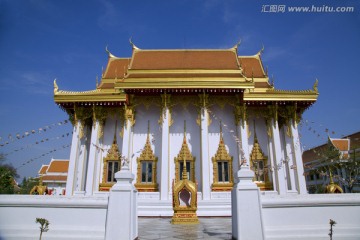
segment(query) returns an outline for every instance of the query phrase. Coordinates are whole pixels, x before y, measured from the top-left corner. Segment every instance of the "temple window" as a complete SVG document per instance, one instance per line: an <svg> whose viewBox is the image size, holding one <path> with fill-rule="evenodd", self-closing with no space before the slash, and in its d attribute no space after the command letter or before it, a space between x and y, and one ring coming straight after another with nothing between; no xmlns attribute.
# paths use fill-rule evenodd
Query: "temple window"
<svg viewBox="0 0 360 240"><path fill-rule="evenodd" d="M213 178L212 191L229 191L232 189L233 185L233 178L232 165L233 157L229 155L224 142L221 124L220 122L220 139L217 151L214 157L212 157L213 169Z"/></svg>
<svg viewBox="0 0 360 240"><path fill-rule="evenodd" d="M153 162L151 161L142 161L141 166L141 183L152 183L153 179L152 174L152 168Z"/></svg>
<svg viewBox="0 0 360 240"><path fill-rule="evenodd" d="M225 182L229 182L229 166L228 168L229 163L226 161L219 161L217 162L218 168L218 182L222 182L221 183Z"/></svg>
<svg viewBox="0 0 360 240"><path fill-rule="evenodd" d="M150 138L150 131L149 124L150 124L148 121L148 132L146 142L144 147L140 155L137 159L137 177L136 181L135 186L139 192L153 192L158 191L158 185L156 181L156 167L158 159L154 154L154 153L151 147Z"/></svg>
<svg viewBox="0 0 360 240"><path fill-rule="evenodd" d="M119 171L120 169L120 161L108 161L107 164L108 165L107 170L107 182L116 182L115 177L114 178L115 173Z"/></svg>

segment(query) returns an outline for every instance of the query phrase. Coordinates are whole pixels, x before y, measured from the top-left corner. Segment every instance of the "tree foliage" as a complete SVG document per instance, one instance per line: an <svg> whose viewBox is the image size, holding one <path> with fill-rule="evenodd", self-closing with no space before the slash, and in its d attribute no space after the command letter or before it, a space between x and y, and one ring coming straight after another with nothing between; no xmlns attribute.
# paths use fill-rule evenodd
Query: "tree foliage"
<svg viewBox="0 0 360 240"><path fill-rule="evenodd" d="M5 159L4 157L1 153L0 156L0 194L14 194L15 192L15 178L18 177L19 177L16 170L12 165L3 163Z"/></svg>

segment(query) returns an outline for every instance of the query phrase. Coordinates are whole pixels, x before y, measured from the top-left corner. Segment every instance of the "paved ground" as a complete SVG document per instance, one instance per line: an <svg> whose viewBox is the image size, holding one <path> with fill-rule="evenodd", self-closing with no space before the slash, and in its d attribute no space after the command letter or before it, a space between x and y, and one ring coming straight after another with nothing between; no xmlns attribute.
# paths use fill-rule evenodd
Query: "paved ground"
<svg viewBox="0 0 360 240"><path fill-rule="evenodd" d="M168 239L184 239L188 240L197 239L231 239L231 217L224 217L216 218L210 217L212 218L199 218L200 224L194 225L174 225L170 223L171 218L139 218L139 222L138 233L140 240Z"/></svg>

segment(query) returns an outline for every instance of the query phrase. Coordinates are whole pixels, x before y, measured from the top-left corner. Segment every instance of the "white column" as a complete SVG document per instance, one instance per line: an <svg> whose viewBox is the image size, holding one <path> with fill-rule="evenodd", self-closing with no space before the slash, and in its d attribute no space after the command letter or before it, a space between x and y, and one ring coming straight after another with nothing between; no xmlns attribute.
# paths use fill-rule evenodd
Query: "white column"
<svg viewBox="0 0 360 240"><path fill-rule="evenodd" d="M282 194L286 194L287 190L287 184L286 182L284 170L285 170L283 165L282 164L281 142L280 140L279 127L277 122L273 118L271 121L271 136L273 151L273 156L275 167L274 171L276 176L277 174L277 178L278 182L276 183L278 187L277 189L279 194L282 195Z"/></svg>
<svg viewBox="0 0 360 240"><path fill-rule="evenodd" d="M284 131L285 147L286 151L285 152L285 157L287 157L288 163L284 165L287 169L287 174L288 172L290 176L287 176L287 178L290 178L290 183L291 191L297 191L296 184L295 176L294 172L291 168L292 165L293 167L295 160L294 162L295 157L295 153L292 148L291 139L292 138L287 135L286 131ZM283 127L286 128L287 126Z"/></svg>
<svg viewBox="0 0 360 240"><path fill-rule="evenodd" d="M89 152L88 165L87 174L85 194L88 195L93 195L93 193L96 189L95 182L96 178L95 169L98 170L96 167L98 153L99 151L97 147L99 143L98 135L99 131L99 121L97 120L96 119L95 126L91 128L91 133L90 148Z"/></svg>
<svg viewBox="0 0 360 240"><path fill-rule="evenodd" d="M249 166L250 162L249 163L250 159L249 160L250 154L248 140L248 136L247 127L248 129L247 121L244 119L240 119L239 125L238 128L239 138L241 142L241 143L240 147L239 145L237 146L241 148L239 150L239 168L242 160L241 158L243 157L245 158L247 162L246 165ZM240 156L243 154L245 156Z"/></svg>
<svg viewBox="0 0 360 240"><path fill-rule="evenodd" d="M210 181L211 183L210 174L210 165L209 152L208 133L208 129L209 115L207 110L204 106L201 110L201 125L200 123L201 131L201 169L202 175L201 173L202 179L202 196L203 200L210 200Z"/></svg>
<svg viewBox="0 0 360 240"><path fill-rule="evenodd" d="M79 140L79 136L80 122L78 122L74 125L73 130L72 141L70 153L69 164L67 180L66 185L66 195L68 196L72 196L75 187L76 181L75 183L76 177L76 169L78 158Z"/></svg>
<svg viewBox="0 0 360 240"><path fill-rule="evenodd" d="M106 218L105 236L105 240L110 240L119 239L130 240L137 239L138 235L138 226L137 203L137 191L132 182L134 178L134 174L131 173L128 166L124 165L120 171L115 174L116 184L111 188L109 196L109 201Z"/></svg>
<svg viewBox="0 0 360 240"><path fill-rule="evenodd" d="M304 169L302 159L302 154L298 130L296 123L292 123L291 125L292 141L292 147L294 154L294 159L293 164L294 164L293 168L296 182L297 191L301 194L306 194L307 192L305 178L303 172L304 174Z"/></svg>
<svg viewBox="0 0 360 240"><path fill-rule="evenodd" d="M86 175L87 155L87 139L88 135L86 126L83 126L84 136L80 141L79 151L78 158L78 163L76 167L75 174L75 182L76 182L74 191L74 195L84 195L85 193L85 185Z"/></svg>
<svg viewBox="0 0 360 240"><path fill-rule="evenodd" d="M163 114L162 119L162 138L161 147L160 176L160 199L163 200L168 200L169 196L169 184L170 180L169 173L169 134L170 114L169 110L166 106L161 114Z"/></svg>

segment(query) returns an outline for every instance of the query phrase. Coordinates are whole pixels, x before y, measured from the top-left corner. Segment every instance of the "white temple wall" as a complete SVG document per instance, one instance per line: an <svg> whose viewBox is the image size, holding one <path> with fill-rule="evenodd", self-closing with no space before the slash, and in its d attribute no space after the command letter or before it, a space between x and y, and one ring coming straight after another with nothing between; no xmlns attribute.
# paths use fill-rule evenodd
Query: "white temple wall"
<svg viewBox="0 0 360 240"><path fill-rule="evenodd" d="M39 224L34 223L36 218L44 218L50 221L50 230L42 235L44 239L104 239L106 214L108 202L108 197L79 197L24 195L1 195L0 200L0 239L37 239L39 235ZM360 238L360 194L327 194L271 196L262 193L261 197L263 221L266 239L315 239L329 239L329 219L334 219L337 223L334 227L334 239L341 239L354 240ZM210 202L198 200L198 216L231 216L231 206L230 199ZM173 212L171 201L155 202L147 199L138 203L139 216L172 216Z"/></svg>
<svg viewBox="0 0 360 240"><path fill-rule="evenodd" d="M161 135L160 128L158 122L160 115L160 107L151 106L147 109L145 106L141 105L136 108L135 118L136 122L133 128L132 148L131 161L131 172L135 175L134 182L136 182L137 176L137 159L141 154L145 145L147 137L148 131L148 120L150 127L150 140L152 149L154 153L158 158L157 167L157 183L160 183L160 173L159 175L160 166L159 162L161 161L160 157L161 153Z"/></svg>

